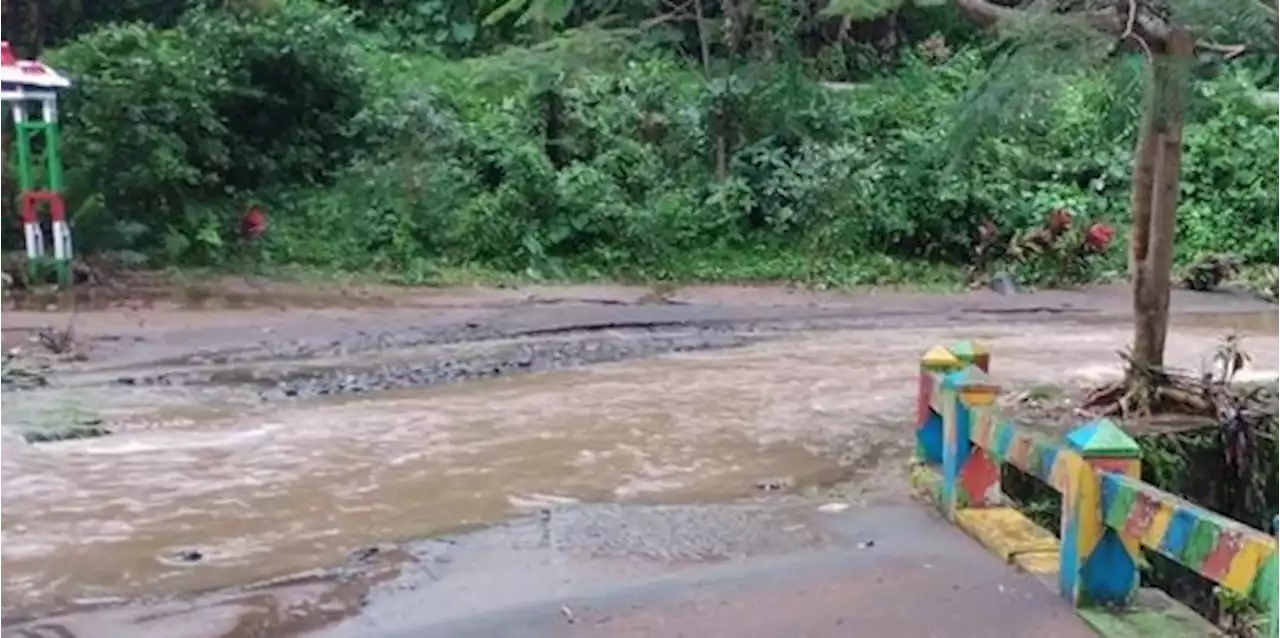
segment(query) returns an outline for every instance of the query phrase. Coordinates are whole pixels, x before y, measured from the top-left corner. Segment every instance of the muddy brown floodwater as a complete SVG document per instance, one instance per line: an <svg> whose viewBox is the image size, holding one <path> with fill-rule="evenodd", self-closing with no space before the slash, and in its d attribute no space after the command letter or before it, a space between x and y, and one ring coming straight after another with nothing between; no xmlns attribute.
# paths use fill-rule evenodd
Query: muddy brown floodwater
<svg viewBox="0 0 1280 638"><path fill-rule="evenodd" d="M233 584L334 562L352 550L371 542L422 535L461 525L499 520L539 494L595 500L728 499L751 494L758 479L773 476L828 477L850 442L862 438L854 465L875 464L883 454L897 455L893 424L864 424L840 437L851 401L865 402L867 408L894 396L857 395L832 372L849 368L858 351L831 353L828 342L795 346L773 348L654 360L459 385L435 390L386 393L370 399L332 400L260 413L254 418L191 420L188 425L42 446L6 445L4 451L6 602L67 600L71 597L132 596ZM177 557L192 549L201 553L199 564L186 564Z"/></svg>
<svg viewBox="0 0 1280 638"><path fill-rule="evenodd" d="M3 597L5 618L31 617L110 602L213 590L337 565L363 547L488 524L559 502L716 503L807 497L883 503L905 499L904 461L910 450L909 414L917 353L931 343L968 336L989 343L997 376L1005 384L1091 382L1116 373L1115 354L1130 337L1124 320L1100 318L1086 322L1012 322L838 330L782 330L728 349L680 353L458 384L286 401L257 395L254 384L149 388L104 384L90 369L61 388L5 394L6 416L70 400L109 416L110 436L32 445L7 435L3 447ZM1180 319L1169 344L1174 365L1202 365L1223 331L1243 330L1260 378L1275 377L1277 346L1275 314ZM212 628L183 635L221 636L225 631Z"/></svg>

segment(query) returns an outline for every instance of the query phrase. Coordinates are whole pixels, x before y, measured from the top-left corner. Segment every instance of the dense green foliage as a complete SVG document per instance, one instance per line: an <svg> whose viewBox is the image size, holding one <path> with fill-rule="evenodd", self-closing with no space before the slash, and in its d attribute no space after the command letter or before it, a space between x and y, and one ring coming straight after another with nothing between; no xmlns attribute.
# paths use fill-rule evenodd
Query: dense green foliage
<svg viewBox="0 0 1280 638"><path fill-rule="evenodd" d="M1063 206L1081 223L1099 219L1124 231L1137 104L1136 64L1115 63L1112 75L1066 69L1065 90L1018 87L1032 96L990 126L970 123L974 94L1001 53L946 10L903 5L887 19L852 24L786 3L763 3L748 28L734 28L723 3L705 4L707 30L638 2L611 5L614 29L598 28L592 6L427 2L281 0L193 6L180 15L62 31L46 57L77 80L63 108L70 208L82 248L138 251L158 263L224 264L247 256L234 237L237 219L254 203L269 212L270 230L251 256L260 263L393 272L408 281L428 279L441 268L467 267L542 276L616 276L654 278L789 278L841 282L920 278L934 264L967 265L984 219L1007 238ZM1202 251L1234 251L1248 261L1274 263L1277 252L1277 116L1253 102L1259 81L1244 68L1226 67L1196 86L1201 99L1188 132L1178 251L1187 259ZM1114 248L1091 274L1120 265L1123 251ZM820 81L861 82L832 88Z"/></svg>

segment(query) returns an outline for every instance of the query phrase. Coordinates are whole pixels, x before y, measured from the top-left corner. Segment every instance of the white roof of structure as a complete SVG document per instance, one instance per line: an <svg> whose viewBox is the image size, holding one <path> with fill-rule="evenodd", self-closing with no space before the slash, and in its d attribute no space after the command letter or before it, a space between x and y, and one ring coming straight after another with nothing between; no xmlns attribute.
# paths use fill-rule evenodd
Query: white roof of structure
<svg viewBox="0 0 1280 638"><path fill-rule="evenodd" d="M8 42L3 42L0 63L0 84L36 88L66 88L71 86L71 80L39 61L35 60L18 60L12 53Z"/></svg>

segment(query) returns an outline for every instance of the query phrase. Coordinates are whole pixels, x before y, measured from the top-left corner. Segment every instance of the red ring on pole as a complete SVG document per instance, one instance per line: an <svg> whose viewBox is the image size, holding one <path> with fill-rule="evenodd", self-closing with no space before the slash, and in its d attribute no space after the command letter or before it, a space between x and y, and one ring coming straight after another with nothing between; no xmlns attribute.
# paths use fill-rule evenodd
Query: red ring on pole
<svg viewBox="0 0 1280 638"><path fill-rule="evenodd" d="M65 221L65 204L60 193L40 190L23 192L20 197L21 204L21 215L24 224L37 223L38 219L37 205L41 203L48 204L52 221Z"/></svg>

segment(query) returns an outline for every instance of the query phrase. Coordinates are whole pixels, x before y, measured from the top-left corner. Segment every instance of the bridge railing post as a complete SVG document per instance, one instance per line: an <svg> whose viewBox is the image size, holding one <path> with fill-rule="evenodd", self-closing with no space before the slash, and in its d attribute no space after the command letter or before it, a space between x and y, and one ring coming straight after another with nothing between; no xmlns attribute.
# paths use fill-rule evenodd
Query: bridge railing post
<svg viewBox="0 0 1280 638"><path fill-rule="evenodd" d="M1063 492L1059 580L1060 594L1077 607L1090 604L1123 605L1131 601L1139 585L1140 538L1127 538L1105 524L1099 472L1115 472L1140 480L1141 462L1139 445L1109 419L1097 419L1076 428L1067 435L1066 443L1079 457L1068 461L1066 488Z"/></svg>
<svg viewBox="0 0 1280 638"><path fill-rule="evenodd" d="M939 345L930 349L921 356L918 381L915 432L917 459L927 464L936 465L943 463L943 422L940 407L940 397L934 395L940 390L939 377L962 368L965 365L946 348Z"/></svg>
<svg viewBox="0 0 1280 638"><path fill-rule="evenodd" d="M975 428L989 426L999 389L979 367L973 365L947 375L943 380L943 423L944 429L942 506L947 517L954 520L957 509L982 506L999 497L999 468L988 459L983 450L972 443L972 434Z"/></svg>
<svg viewBox="0 0 1280 638"><path fill-rule="evenodd" d="M960 340L952 343L947 349L955 358L965 365L973 365L985 373L990 373L990 356L989 351L982 343L972 340Z"/></svg>

